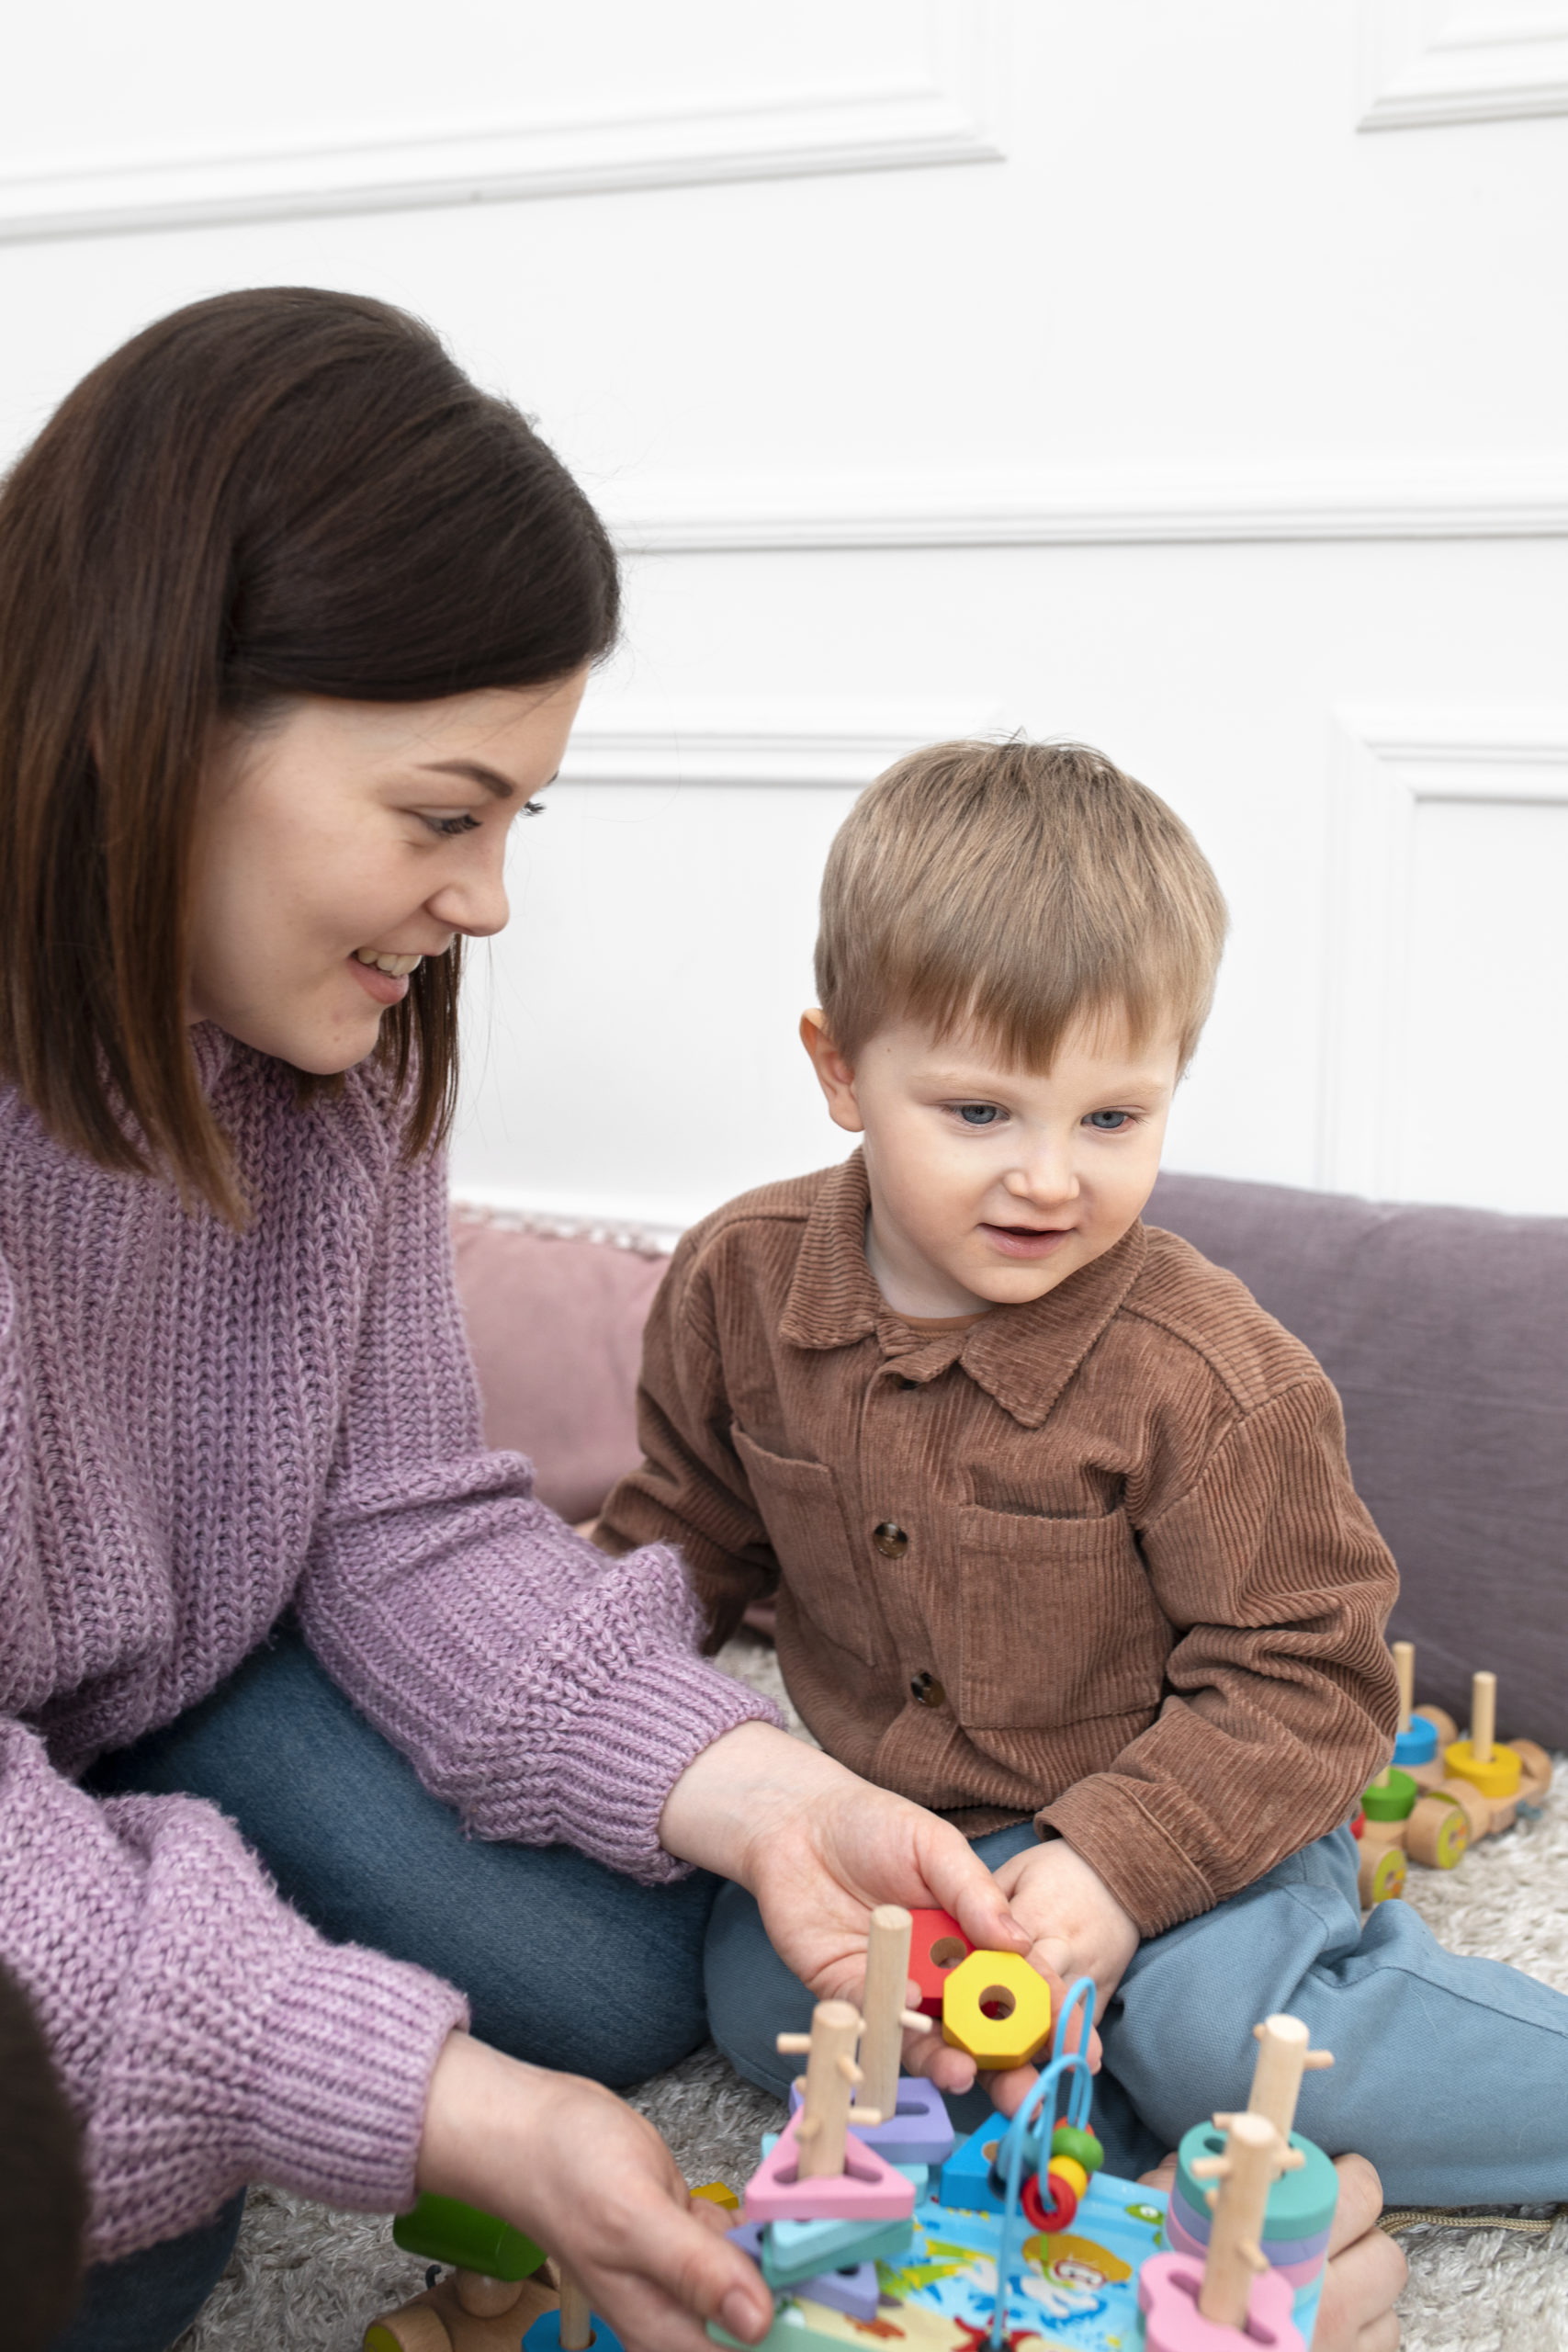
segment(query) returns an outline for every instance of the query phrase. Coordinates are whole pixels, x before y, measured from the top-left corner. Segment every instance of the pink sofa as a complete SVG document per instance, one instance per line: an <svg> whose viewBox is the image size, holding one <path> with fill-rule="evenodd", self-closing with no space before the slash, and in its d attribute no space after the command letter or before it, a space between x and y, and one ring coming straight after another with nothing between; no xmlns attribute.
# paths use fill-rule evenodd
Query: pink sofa
<svg viewBox="0 0 1568 2352"><path fill-rule="evenodd" d="M1499 1673L1499 1717L1504 1732L1568 1747L1568 1220L1377 1204L1284 1188L1168 1174L1158 1183L1149 1216L1239 1274L1265 1306L1311 1347L1337 1383L1345 1407L1350 1455L1359 1487L1400 1563L1404 1586L1393 1630L1416 1642L1419 1694L1466 1718L1471 1671L1483 1665ZM531 1455L544 1498L574 1521L592 1516L617 1474L637 1458L634 1405L641 1327L666 1261L657 1252L508 1228L503 1222L460 1211L455 1216L458 1274L485 1397L489 1440Z"/></svg>

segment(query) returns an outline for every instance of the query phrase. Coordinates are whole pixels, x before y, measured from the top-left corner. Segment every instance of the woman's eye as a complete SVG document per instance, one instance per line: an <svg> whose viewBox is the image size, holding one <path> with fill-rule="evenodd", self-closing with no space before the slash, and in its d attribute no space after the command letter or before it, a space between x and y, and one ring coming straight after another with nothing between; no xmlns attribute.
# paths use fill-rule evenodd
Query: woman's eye
<svg viewBox="0 0 1568 2352"><path fill-rule="evenodd" d="M423 816L423 820L433 833L444 838L455 837L479 829L480 820L468 812L461 812L445 817Z"/></svg>
<svg viewBox="0 0 1568 2352"><path fill-rule="evenodd" d="M541 801L530 800L524 804L519 813L523 816L532 818L547 813L547 805Z"/></svg>
<svg viewBox="0 0 1568 2352"><path fill-rule="evenodd" d="M1098 1111L1088 1115L1085 1124L1097 1131L1113 1133L1122 1131L1131 1123L1133 1114L1123 1111Z"/></svg>
<svg viewBox="0 0 1568 2352"><path fill-rule="evenodd" d="M975 1127L986 1127L995 1123L1001 1115L998 1106L984 1103L968 1103L955 1106L961 1121Z"/></svg>

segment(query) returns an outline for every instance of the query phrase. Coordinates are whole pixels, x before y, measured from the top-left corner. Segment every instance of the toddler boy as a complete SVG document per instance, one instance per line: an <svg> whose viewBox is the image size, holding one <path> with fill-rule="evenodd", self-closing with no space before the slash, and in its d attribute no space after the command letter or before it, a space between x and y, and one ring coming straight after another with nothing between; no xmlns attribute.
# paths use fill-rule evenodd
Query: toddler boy
<svg viewBox="0 0 1568 2352"><path fill-rule="evenodd" d="M1172 1095L1207 1016L1225 926L1222 894L1188 830L1156 797L1084 747L957 742L901 761L859 800L830 851L807 1044L834 1121L864 1140L847 1163L735 1201L683 1238L649 1321L638 1408L645 1461L609 1498L598 1533L612 1549L678 1542L721 1643L751 1600L776 1591L779 1658L792 1698L824 1748L863 1775L948 1815L977 1840L1043 1965L1097 1979L1105 2040L1096 2112L1112 2170L1135 2174L1202 2113L1245 2101L1253 2020L1280 2008L1302 2016L1339 2063L1307 2084L1302 2128L1372 2157L1391 2196L1449 2202L1563 2194L1562 2128L1534 2084L1568 2089L1568 2002L1495 1963L1452 1960L1398 1904L1360 1928L1348 1816L1391 1749L1397 1695L1382 1630L1397 1588L1394 1566L1351 1485L1337 1396L1309 1352L1184 1241L1142 1225ZM768 1950L749 1896L728 1887L716 1905L706 1964L714 2033L744 2074L781 2088L772 2036L809 2005ZM1481 2068L1532 2071L1478 2104L1465 2055Z"/></svg>

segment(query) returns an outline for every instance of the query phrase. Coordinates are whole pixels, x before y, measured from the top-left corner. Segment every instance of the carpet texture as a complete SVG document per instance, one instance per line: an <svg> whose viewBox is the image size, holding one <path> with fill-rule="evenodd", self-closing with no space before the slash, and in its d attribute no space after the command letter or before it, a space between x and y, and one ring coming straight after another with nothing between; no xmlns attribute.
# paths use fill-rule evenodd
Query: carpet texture
<svg viewBox="0 0 1568 2352"><path fill-rule="evenodd" d="M274 2190L253 2190L233 2262L199 2321L181 2340L177 2352L358 2352L367 2322L423 2287L424 2267L393 2246L389 2219L337 2213ZM1479 2230L1416 2229L1401 2235L1412 2275L1401 2305L1405 2352L1568 2352L1568 2220L1559 2220L1547 2236L1520 2237ZM1541 1818L1478 1849L1452 1873L1411 1870L1407 1897L1450 1950L1504 1959L1568 1994L1568 1769L1560 1758L1557 1785ZM721 2178L738 2189L756 2163L758 2137L783 2120L781 2104L740 2081L711 2045L631 2095L631 2103L658 2125L693 2184ZM743 1634L728 1645L719 1662L785 1704L772 1645Z"/></svg>

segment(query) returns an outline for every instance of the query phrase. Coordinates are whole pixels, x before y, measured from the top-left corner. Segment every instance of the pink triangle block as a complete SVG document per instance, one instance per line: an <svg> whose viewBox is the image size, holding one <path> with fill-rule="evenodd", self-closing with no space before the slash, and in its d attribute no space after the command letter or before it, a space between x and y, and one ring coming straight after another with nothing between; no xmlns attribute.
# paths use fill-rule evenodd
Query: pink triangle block
<svg viewBox="0 0 1568 2352"><path fill-rule="evenodd" d="M1144 2315L1145 2352L1305 2352L1303 2337L1293 2324L1293 2292L1288 2280L1279 2271L1263 2272L1252 2284L1246 2328L1239 2331L1209 2320L1199 2312L1196 2301L1204 2278L1202 2263L1179 2254L1164 2253L1145 2260L1139 2273L1138 2302Z"/></svg>
<svg viewBox="0 0 1568 2352"><path fill-rule="evenodd" d="M766 2155L746 2186L743 2209L745 2222L818 2220L898 2220L913 2214L915 2184L852 2133L847 2137L844 2172L841 2176L799 2177L798 2115L791 2117L776 2144Z"/></svg>

